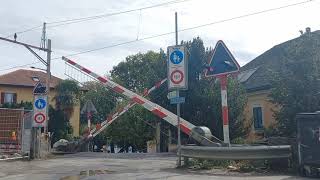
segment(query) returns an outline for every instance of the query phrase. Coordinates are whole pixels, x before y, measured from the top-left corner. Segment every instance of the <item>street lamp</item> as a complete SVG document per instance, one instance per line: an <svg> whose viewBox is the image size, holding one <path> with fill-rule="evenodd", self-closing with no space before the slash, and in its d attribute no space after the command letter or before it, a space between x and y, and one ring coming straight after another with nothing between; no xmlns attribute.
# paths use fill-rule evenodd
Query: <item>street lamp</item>
<svg viewBox="0 0 320 180"><path fill-rule="evenodd" d="M29 68L34 69L41 70L46 72L48 70L41 68L39 68L32 66Z"/></svg>

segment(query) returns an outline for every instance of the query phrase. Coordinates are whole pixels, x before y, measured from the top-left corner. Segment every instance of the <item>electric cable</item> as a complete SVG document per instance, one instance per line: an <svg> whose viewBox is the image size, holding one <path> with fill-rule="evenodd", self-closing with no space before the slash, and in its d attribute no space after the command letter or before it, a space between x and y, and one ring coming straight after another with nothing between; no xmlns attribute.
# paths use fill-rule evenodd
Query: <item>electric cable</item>
<svg viewBox="0 0 320 180"><path fill-rule="evenodd" d="M308 1L304 1L296 3L286 5L274 8L264 10L246 14L234 17L216 21L209 23L204 24L183 29L178 30L178 32L189 31L187 30L192 30L209 26L222 23L252 16L260 14L278 10L291 7L300 5L312 2L317 0L306 0ZM65 57L69 57L88 53L105 49L111 48L128 44L131 44L140 41L142 41L159 37L170 35L176 33L173 31L171 32L163 33L138 39L124 42L110 45L98 48L82 51L75 53L65 55ZM4 69L0 69L0 71L10 70L15 68L20 67L28 66L30 64L27 64L23 65L19 65ZM62 57L55 57L50 60L53 60L59 59Z"/></svg>
<svg viewBox="0 0 320 180"><path fill-rule="evenodd" d="M46 29L50 28L67 25L70 24L78 23L92 20L104 18L117 15L129 13L137 11L141 11L143 10L155 8L168 5L186 2L192 0L174 0L172 1L168 1L166 2L144 7L133 9L122 11L112 13L108 13L104 14L91 16L80 18L76 18L58 21L56 21L45 23L48 25ZM16 32L16 34L20 34L36 30L41 29L42 25L38 25L40 26L36 26L20 31ZM14 35L15 34L11 34L7 36L5 37L7 38Z"/></svg>

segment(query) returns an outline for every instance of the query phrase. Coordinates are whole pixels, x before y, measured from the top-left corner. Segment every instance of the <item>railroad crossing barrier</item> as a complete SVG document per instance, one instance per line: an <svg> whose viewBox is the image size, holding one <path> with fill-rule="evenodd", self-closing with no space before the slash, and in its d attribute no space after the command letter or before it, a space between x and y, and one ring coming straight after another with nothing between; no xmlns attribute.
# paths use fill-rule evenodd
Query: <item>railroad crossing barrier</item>
<svg viewBox="0 0 320 180"><path fill-rule="evenodd" d="M128 98L134 102L140 105L151 112L155 115L166 121L172 125L177 127L178 123L177 120L177 116L173 113L164 108L133 92L114 82L110 79L106 77L101 76L78 64L70 59L66 58L67 57L62 57L62 59L72 67L86 74L86 76L96 80L98 81L106 87ZM214 142L213 141L218 138L213 138L213 136L210 132L210 137L201 136L195 131L191 132L193 131L191 130L197 126L194 125L182 118L180 118L180 123L179 125L184 133L190 136L197 134L197 138L195 140L205 145L208 145L217 146L221 144Z"/></svg>

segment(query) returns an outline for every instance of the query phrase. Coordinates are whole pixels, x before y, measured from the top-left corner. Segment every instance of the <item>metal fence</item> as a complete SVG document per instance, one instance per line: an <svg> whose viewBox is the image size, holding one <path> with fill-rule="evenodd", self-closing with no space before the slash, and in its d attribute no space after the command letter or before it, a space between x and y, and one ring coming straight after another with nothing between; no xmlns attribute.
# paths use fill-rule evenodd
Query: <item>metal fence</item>
<svg viewBox="0 0 320 180"><path fill-rule="evenodd" d="M22 139L24 119L24 110L22 109L14 109L0 108L0 153L20 153L22 150Z"/></svg>

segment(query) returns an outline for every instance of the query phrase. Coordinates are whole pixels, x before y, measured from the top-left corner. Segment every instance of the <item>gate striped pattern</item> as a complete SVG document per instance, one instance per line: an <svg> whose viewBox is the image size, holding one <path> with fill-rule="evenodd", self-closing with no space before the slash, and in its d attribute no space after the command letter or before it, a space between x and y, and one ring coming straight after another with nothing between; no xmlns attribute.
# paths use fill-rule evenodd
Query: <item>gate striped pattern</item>
<svg viewBox="0 0 320 180"><path fill-rule="evenodd" d="M80 65L68 58L64 57L61 58L69 64L77 68L83 72L93 77L99 81L110 89L129 98L130 99L134 102L143 106L143 107L151 112L169 123L174 126L178 126L177 120L177 116L173 113L158 105L135 93L127 89L116 83L105 77L99 76L99 75ZM190 135L191 131L191 129L195 126L182 118L180 118L180 126L182 131L188 135Z"/></svg>

